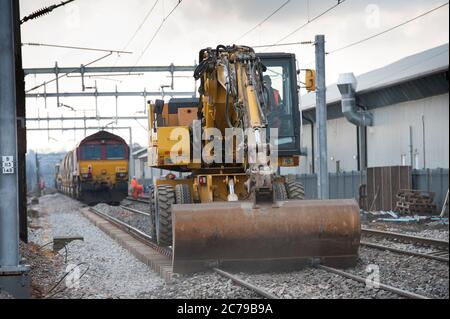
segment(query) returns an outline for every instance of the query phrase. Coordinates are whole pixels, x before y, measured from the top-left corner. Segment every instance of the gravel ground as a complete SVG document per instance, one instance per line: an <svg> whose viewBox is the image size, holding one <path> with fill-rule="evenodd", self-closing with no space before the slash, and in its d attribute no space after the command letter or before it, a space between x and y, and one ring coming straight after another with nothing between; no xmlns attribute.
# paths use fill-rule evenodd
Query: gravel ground
<svg viewBox="0 0 450 319"><path fill-rule="evenodd" d="M449 225L439 221L410 222L406 223L396 222L384 222L366 220L362 222L362 226L380 230L403 233L411 235L435 239L445 240L449 241Z"/></svg>
<svg viewBox="0 0 450 319"><path fill-rule="evenodd" d="M236 285L230 280L214 273L200 273L192 276L179 276L175 277L172 283L167 285L163 289L156 291L153 295L145 294L145 293L139 297L147 298L176 299L257 299L262 297L245 288Z"/></svg>
<svg viewBox="0 0 450 319"><path fill-rule="evenodd" d="M148 217L128 211L120 207L107 205L108 204L100 204L93 207L100 211L120 220L136 228L149 235L151 235L150 228L150 220ZM127 206L141 211L147 212L142 208L132 205Z"/></svg>
<svg viewBox="0 0 450 319"><path fill-rule="evenodd" d="M368 289L365 285L343 277L320 269L310 268L306 268L297 272L265 274L246 274L242 273L236 274L241 278L266 289L269 292L283 299L396 299L401 297L383 290Z"/></svg>
<svg viewBox="0 0 450 319"><path fill-rule="evenodd" d="M367 236L363 236L362 239L364 241L370 243L382 245L389 247L405 250L414 252L425 253L430 253L438 251L434 248L432 248L421 246L416 245L408 243L403 243L394 241L384 238L373 236L374 237Z"/></svg>
<svg viewBox="0 0 450 319"><path fill-rule="evenodd" d="M41 209L47 212L50 226L50 236L84 236L84 241L71 242L68 246L68 262L61 271L61 276L72 265L79 265L79 275L83 274L88 269L85 275L81 278L78 289L73 288L67 289L55 296L56 298L138 298L142 293L156 291L164 285L162 280L144 264L139 261L81 215L80 210L83 206L78 202L59 194L42 197L40 201ZM65 287L65 281L61 286Z"/></svg>
<svg viewBox="0 0 450 319"><path fill-rule="evenodd" d="M171 284L166 284L155 274L82 216L80 212L81 204L62 195L42 196L38 209L43 213L37 222L33 221L34 228L31 237L39 244L43 244L54 236L84 236L84 242L72 242L68 247L68 264L86 263L80 266L81 274L89 267L85 275L80 281L80 289L66 289L54 298L161 298L166 299L187 298L191 299L206 298L259 298L255 293L235 285L232 281L213 273L203 273L190 276L176 276ZM347 271L367 278L367 265L379 265L380 281L393 286L418 293L441 298L449 298L448 264L416 257L410 257L368 248L361 248L359 261L356 267ZM262 287L281 298L303 298L308 299L337 298L402 298L397 295L385 291L366 288L364 284L315 268L307 268L297 272L269 274L237 274L242 278ZM422 224L410 226L406 230L402 224L391 231L409 231L416 234L434 236L448 236L448 226L436 225L428 230ZM135 219L135 214L124 212L122 208L105 205L97 205L99 210L104 211L127 222L131 219ZM146 211L146 204L123 201L135 209ZM66 272L66 263L58 271L58 279ZM145 230L145 221L137 221L135 226ZM377 227L394 227L377 223ZM369 223L372 228L374 223Z"/></svg>
<svg viewBox="0 0 450 319"><path fill-rule="evenodd" d="M345 271L365 278L369 275L368 265L377 266L379 270L380 282L402 289L431 297L449 299L449 280L448 265L444 263L416 257L410 257L368 248L361 248L359 261L356 267ZM403 297L383 290L367 288L364 284L328 272L320 269L308 268L297 272L277 274L237 274L242 278L256 285L263 287L270 292L281 298L321 299L325 298L342 299L364 298L385 299L398 299Z"/></svg>

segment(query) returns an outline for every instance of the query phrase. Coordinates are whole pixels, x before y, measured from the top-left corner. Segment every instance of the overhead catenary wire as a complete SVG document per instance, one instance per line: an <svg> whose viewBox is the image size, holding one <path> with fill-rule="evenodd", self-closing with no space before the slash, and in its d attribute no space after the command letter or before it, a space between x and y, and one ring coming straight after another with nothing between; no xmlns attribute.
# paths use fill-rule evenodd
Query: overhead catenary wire
<svg viewBox="0 0 450 319"><path fill-rule="evenodd" d="M91 51L104 52L108 52L124 54L131 54L133 53L129 51L119 50L114 50L102 49L86 47L73 46L61 45L52 44L36 43L22 43L22 46L38 46L47 47L60 48L67 49L82 50Z"/></svg>
<svg viewBox="0 0 450 319"><path fill-rule="evenodd" d="M328 13L333 10L337 7L347 1L345 0L338 0L337 3L332 6L328 8L324 11L315 16L311 19L310 20L308 16L308 21L292 31L288 34L276 42L274 44L278 44L290 37L311 23L317 20Z"/></svg>
<svg viewBox="0 0 450 319"><path fill-rule="evenodd" d="M243 38L252 32L266 22L283 8L292 0L287 0L277 8L269 15L261 21L256 25L244 33L235 40L233 42L235 43Z"/></svg>
<svg viewBox="0 0 450 319"><path fill-rule="evenodd" d="M150 9L149 9L144 17L144 18L135 31L123 48L122 50L126 50L132 42L133 42L137 35L148 20L150 16L153 12L155 8L159 1L160 0L156 0ZM114 64L116 64L118 59L117 58Z"/></svg>
<svg viewBox="0 0 450 319"><path fill-rule="evenodd" d="M448 2L445 3L425 12L419 15L414 17L394 26L375 34L360 40L351 43L333 50L329 51L327 54L329 55L360 44L373 39L387 33L403 26L423 17L444 7L448 5L450 3Z"/></svg>
<svg viewBox="0 0 450 319"><path fill-rule="evenodd" d="M178 0L177 4L173 7L171 11L163 18L160 24L156 30L153 35L148 42L138 58L135 63L134 66L136 66L145 54L150 47L154 40L161 30L164 24L167 20L178 7L182 2L184 0Z"/></svg>

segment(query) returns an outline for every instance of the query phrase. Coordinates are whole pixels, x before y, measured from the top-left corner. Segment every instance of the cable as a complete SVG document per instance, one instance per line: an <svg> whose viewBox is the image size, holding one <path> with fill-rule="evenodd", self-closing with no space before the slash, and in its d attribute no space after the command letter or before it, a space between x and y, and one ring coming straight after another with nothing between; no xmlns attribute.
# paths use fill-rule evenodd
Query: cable
<svg viewBox="0 0 450 319"><path fill-rule="evenodd" d="M31 90L26 91L26 93L28 93L48 84L56 81L62 78L67 76L72 73L77 71L78 69L78 68L57 77L56 78L49 81L43 83L30 89ZM93 64L110 56L114 53L113 52L109 52L109 53L88 63L83 66L88 66Z"/></svg>
<svg viewBox="0 0 450 319"><path fill-rule="evenodd" d="M47 7L45 7L27 16L26 16L20 20L20 24L22 24L30 20L32 20L43 16L48 14L54 10L55 9L64 6L69 3L73 2L75 0L66 0L68 1L63 1L59 4L55 4Z"/></svg>
<svg viewBox="0 0 450 319"><path fill-rule="evenodd" d="M415 17L401 23L385 30L383 31L368 37L349 44L339 48L333 50L327 53L329 55L342 50L349 48L370 40L384 34L394 30L409 23L414 21L431 13L449 4L449 2L448 2L441 5L421 14Z"/></svg>
<svg viewBox="0 0 450 319"><path fill-rule="evenodd" d="M288 38L302 29L311 23L323 16L337 7L341 4L347 1L345 0L338 0L336 4L330 7L318 15L309 20L305 23L294 30L285 36L275 43L276 44L278 44Z"/></svg>
<svg viewBox="0 0 450 319"><path fill-rule="evenodd" d="M274 44L260 45L252 46L252 48L259 48L272 47L289 46L294 45L298 45L313 44L313 41L299 41L301 42L296 42L284 43Z"/></svg>
<svg viewBox="0 0 450 319"><path fill-rule="evenodd" d="M126 50L128 47L130 45L137 35L147 21L157 4L158 4L159 0L156 0L152 7L149 10L145 16L143 20L136 30L132 36L123 48L123 50Z"/></svg>
<svg viewBox="0 0 450 319"><path fill-rule="evenodd" d="M233 42L235 43L246 36L260 26L270 19L273 16L277 13L291 1L292 0L287 0L280 6L268 16L252 28L240 36L235 40Z"/></svg>
<svg viewBox="0 0 450 319"><path fill-rule="evenodd" d="M67 49L84 50L90 51L105 52L121 53L126 54L131 54L132 52L120 50L112 50L102 49L83 47L74 46L58 45L52 44L34 43L22 43L22 46L42 46L46 47L63 48Z"/></svg>
<svg viewBox="0 0 450 319"><path fill-rule="evenodd" d="M162 28L165 22L176 9L182 2L184 0L178 0L178 2L172 9L163 19L161 23L155 32L150 40L147 44L135 63L134 66L136 66L149 48L158 34Z"/></svg>

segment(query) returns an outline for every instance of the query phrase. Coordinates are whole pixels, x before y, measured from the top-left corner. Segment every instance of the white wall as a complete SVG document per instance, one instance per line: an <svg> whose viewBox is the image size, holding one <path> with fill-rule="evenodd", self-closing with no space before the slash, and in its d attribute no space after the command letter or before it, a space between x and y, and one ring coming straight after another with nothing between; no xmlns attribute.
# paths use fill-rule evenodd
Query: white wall
<svg viewBox="0 0 450 319"><path fill-rule="evenodd" d="M423 131L422 116L424 116L425 124L425 154L426 168L449 168L449 94L445 94L415 101L411 101L379 108L372 111L374 115L374 126L368 128L367 140L368 148L368 167L402 165L402 155L405 156L406 166L411 164L410 148L409 127L412 126L413 132L413 150L414 168L424 169L423 153ZM343 118L328 121L327 135L328 139L328 166L330 172L336 172L336 161L341 160L340 166L342 171L348 171L357 170L357 152L356 127ZM310 124L303 126L303 147L307 147L308 157L301 157L300 173L311 173L311 135Z"/></svg>
<svg viewBox="0 0 450 319"><path fill-rule="evenodd" d="M358 165L357 158L357 133L356 126L350 123L345 118L340 118L327 121L327 133L328 155L328 166L329 172L336 173L336 162L340 160L340 171L348 171L357 170ZM300 172L303 173L311 173L312 163L311 129L310 124L304 125L303 128L303 147L307 148L308 157L301 157ZM315 143L317 143L317 133L315 129ZM316 164L316 172L317 170L317 162Z"/></svg>
<svg viewBox="0 0 450 319"><path fill-rule="evenodd" d="M410 138L409 127L412 126L414 168L420 169L424 168L424 162L423 157L424 153L422 116L424 116L425 130L425 154L426 168L449 168L449 95L445 94L424 99L402 103L381 108L374 110L374 127L368 129L368 161L369 167L395 165L402 165L402 154L405 157L406 165L410 165L411 161L410 150Z"/></svg>

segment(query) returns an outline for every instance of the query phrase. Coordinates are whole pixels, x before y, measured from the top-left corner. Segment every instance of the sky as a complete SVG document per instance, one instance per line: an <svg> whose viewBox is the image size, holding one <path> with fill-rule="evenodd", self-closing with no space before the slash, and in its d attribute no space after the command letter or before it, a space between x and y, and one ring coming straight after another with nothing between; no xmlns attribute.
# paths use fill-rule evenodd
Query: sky
<svg viewBox="0 0 450 319"><path fill-rule="evenodd" d="M183 0L169 17L168 15L179 0L77 0L38 19L29 21L22 25L22 42L64 45L130 51L134 54L113 55L96 63L91 66L170 65L192 65L197 62L199 49L225 44L237 43L251 46L273 44L335 4L337 0ZM316 34L325 34L327 52L375 34L445 3L445 0L347 0L335 8L287 38L283 42L313 41ZM352 72L358 75L381 67L405 57L448 42L449 36L449 10L447 6L420 19L359 45L328 55L326 59L326 78L328 84L335 83L340 73ZM23 45L23 68L53 67L57 61L60 67L80 66L101 57L105 53L97 52ZM169 73L87 79L87 86L97 86L99 91L115 90L116 85L119 91L159 91L161 86L170 84ZM90 116L95 115L95 98L67 98L60 101L74 108L77 112L57 106L56 99L48 99L46 107L43 99L27 99L27 117ZM65 131L39 132L34 131L28 133L28 148L41 152L66 151L74 147L85 135L82 131L75 132ZM299 68L314 68L314 45L295 45L259 50L296 53ZM119 115L144 116L144 98L119 98ZM119 121L119 127L133 127L133 141L145 146L147 142L146 121ZM22 16L60 1L54 0L20 0ZM194 91L195 85L191 73L180 73L175 80L175 91ZM100 116L113 116L115 112L115 98L99 98L97 103ZM81 79L74 77L60 80L60 92L75 92L81 90ZM27 90L52 78L51 76L26 76ZM285 2L285 6L270 18L245 36L243 35L261 22ZM82 126L83 122L65 122L64 127ZM129 140L128 130L114 132ZM167 18L149 46L144 51L165 17ZM55 92L54 83L47 86L47 92ZM50 127L62 127L59 121L50 123ZM38 123L29 122L27 127L38 127ZM41 122L40 127L47 127L47 122ZM99 125L91 121L88 126ZM143 25L144 19L154 6ZM105 126L111 121L100 123ZM33 92L43 92L41 88Z"/></svg>

